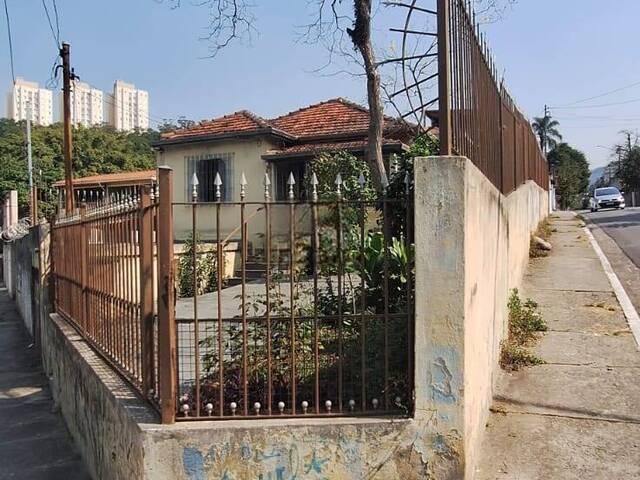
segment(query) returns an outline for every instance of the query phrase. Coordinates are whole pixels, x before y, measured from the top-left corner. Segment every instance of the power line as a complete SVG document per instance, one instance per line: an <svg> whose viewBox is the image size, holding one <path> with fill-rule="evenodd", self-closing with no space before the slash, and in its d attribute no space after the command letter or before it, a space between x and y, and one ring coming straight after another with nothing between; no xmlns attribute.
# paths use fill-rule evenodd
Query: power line
<svg viewBox="0 0 640 480"><path fill-rule="evenodd" d="M555 109L581 109L600 108L623 105L633 103L640 102L640 98L634 99L624 101L605 104L592 105L572 106L555 106L549 107Z"/></svg>
<svg viewBox="0 0 640 480"><path fill-rule="evenodd" d="M604 97L636 86L640 85L640 82L637 82L600 94L590 97L575 101L557 108L569 107L577 104L596 99Z"/></svg>
<svg viewBox="0 0 640 480"><path fill-rule="evenodd" d="M56 28L56 38L58 39L58 43L60 43L60 30L59 17L57 5L56 0L52 0L55 18Z"/></svg>
<svg viewBox="0 0 640 480"><path fill-rule="evenodd" d="M42 0L42 4L47 18L48 22L54 41L56 45L56 48L60 49L60 39L58 18L57 7L54 0L54 7L56 19L56 28L54 28L50 13L45 1L46 0Z"/></svg>
<svg viewBox="0 0 640 480"><path fill-rule="evenodd" d="M13 83L15 83L14 56L11 30L9 13L8 11L7 0L4 0L4 7L7 25L8 40L10 56L10 65Z"/></svg>

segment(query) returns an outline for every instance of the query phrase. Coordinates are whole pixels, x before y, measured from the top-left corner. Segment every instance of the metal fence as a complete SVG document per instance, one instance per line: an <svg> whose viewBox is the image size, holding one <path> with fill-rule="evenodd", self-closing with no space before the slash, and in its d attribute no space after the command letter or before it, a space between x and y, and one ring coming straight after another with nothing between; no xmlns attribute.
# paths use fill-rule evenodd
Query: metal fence
<svg viewBox="0 0 640 480"><path fill-rule="evenodd" d="M344 183L338 174L330 189L320 186L315 175L308 181L309 200L297 200L291 183L287 201L273 201L269 181L264 184L264 201L247 201L243 181L240 202L222 202L218 191L215 202L172 203L172 170L160 168L159 188L103 200L73 215L59 217L52 228L56 310L69 320L95 349L145 397L159 409L163 422L213 419L349 415L408 415L412 410L413 288L413 227L412 189L408 172L393 174L390 186L380 198L362 178ZM188 232L174 232L174 216L190 215L191 227Z"/></svg>
<svg viewBox="0 0 640 480"><path fill-rule="evenodd" d="M395 185L380 199L362 184L347 186L338 174L333 190L320 194L316 176L308 180L309 200L297 200L291 181L288 200L274 201L267 181L263 202L245 200L246 184L241 185L239 202L205 202L173 203L174 215L191 216L191 230L177 270L178 420L343 415L407 415L411 409L413 306L412 290L413 261L411 196L403 174L395 175ZM196 181L192 198L199 198ZM233 249L227 248L230 243L238 245Z"/></svg>
<svg viewBox="0 0 640 480"><path fill-rule="evenodd" d="M52 258L55 286L55 309L72 323L90 344L146 398L156 401L158 388L156 370L157 358L154 307L156 261L155 244L157 221L156 192L147 187L139 192L133 190L83 206L72 214L59 216L52 225Z"/></svg>
<svg viewBox="0 0 640 480"><path fill-rule="evenodd" d="M532 180L545 189L549 188L547 162L529 122L517 108L502 83L498 79L498 73L486 41L480 32L471 8L464 0L438 0L439 108L439 129L441 154L446 155L456 154L466 156L506 195L528 180Z"/></svg>

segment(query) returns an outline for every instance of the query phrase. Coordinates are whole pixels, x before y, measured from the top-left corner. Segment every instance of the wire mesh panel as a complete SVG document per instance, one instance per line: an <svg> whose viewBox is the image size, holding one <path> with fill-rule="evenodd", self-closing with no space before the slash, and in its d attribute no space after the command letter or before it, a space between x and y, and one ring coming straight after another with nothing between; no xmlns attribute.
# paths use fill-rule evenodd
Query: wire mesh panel
<svg viewBox="0 0 640 480"><path fill-rule="evenodd" d="M412 405L413 265L412 195L408 172L395 175L382 198L365 189L364 180L346 185L339 174L331 188L320 185L314 173L305 186L308 200L296 199L295 179L290 176L288 199L273 201L267 176L264 202L245 201L246 181L242 182L239 202L198 202L197 180L194 176L193 203L173 203L173 215L190 216L192 227L176 250L178 254L176 315L177 337L177 420L244 418L277 416L409 414Z"/></svg>

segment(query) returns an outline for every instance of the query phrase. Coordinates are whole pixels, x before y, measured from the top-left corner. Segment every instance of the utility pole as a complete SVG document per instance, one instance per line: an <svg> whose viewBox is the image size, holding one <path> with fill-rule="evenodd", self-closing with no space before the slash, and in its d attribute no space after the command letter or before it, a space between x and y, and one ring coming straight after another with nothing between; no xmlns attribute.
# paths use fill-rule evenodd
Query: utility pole
<svg viewBox="0 0 640 480"><path fill-rule="evenodd" d="M37 214L34 196L33 173L32 154L31 131L31 124L32 108L30 102L27 106L26 134L28 175L30 198L30 212L31 224L35 226Z"/></svg>
<svg viewBox="0 0 640 480"><path fill-rule="evenodd" d="M71 82L75 77L70 67L70 45L63 42L60 51L60 55L62 59L63 77L63 109L64 131L64 156L65 178L65 208L66 212L70 213L74 211L74 204L72 152L73 151L72 136L71 113Z"/></svg>

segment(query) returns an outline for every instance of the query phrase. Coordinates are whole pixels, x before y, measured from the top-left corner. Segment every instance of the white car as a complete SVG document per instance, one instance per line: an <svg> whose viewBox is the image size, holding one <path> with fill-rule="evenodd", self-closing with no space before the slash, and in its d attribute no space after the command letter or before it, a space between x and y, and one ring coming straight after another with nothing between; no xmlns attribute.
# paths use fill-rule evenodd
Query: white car
<svg viewBox="0 0 640 480"><path fill-rule="evenodd" d="M623 196L623 192L620 192L616 187L605 187L603 188L596 188L592 197L590 200L590 206L591 212L595 212L602 208L608 208L625 209L625 200Z"/></svg>

